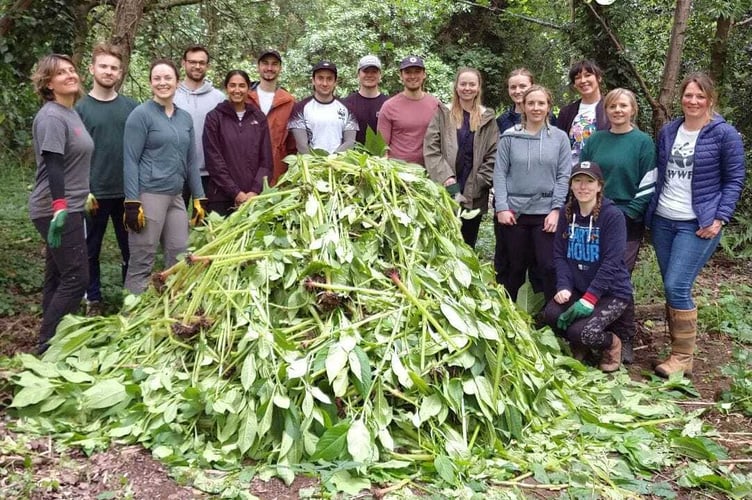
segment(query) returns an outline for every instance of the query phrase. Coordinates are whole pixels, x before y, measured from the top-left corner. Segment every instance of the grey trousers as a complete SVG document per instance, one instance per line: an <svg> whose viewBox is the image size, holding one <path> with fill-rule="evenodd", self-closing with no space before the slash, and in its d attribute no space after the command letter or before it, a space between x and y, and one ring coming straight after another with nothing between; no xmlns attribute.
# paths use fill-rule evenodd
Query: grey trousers
<svg viewBox="0 0 752 500"><path fill-rule="evenodd" d="M158 248L161 243L164 254L165 267L169 268L177 262L178 255L186 251L188 239L188 218L184 202L181 194L169 195L142 193L139 198L142 204L146 221L144 228L139 233L131 232L128 239L130 256L124 287L133 294L140 294L147 288Z"/></svg>

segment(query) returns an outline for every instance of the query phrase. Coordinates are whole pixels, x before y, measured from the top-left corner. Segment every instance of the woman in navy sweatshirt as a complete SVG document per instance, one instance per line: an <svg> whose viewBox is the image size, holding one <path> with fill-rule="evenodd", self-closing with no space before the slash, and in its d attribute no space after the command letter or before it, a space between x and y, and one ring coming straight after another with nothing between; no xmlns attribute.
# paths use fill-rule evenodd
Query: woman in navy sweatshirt
<svg viewBox="0 0 752 500"><path fill-rule="evenodd" d="M626 228L622 212L608 199L603 197L603 176L599 166L592 162L581 162L573 169L570 179L571 198L562 209L554 243L554 264L556 271L556 293L544 310L545 321L559 334L565 336L576 352L582 349L594 349L602 351L599 368L605 372L617 371L621 363L621 340L609 331L612 324L620 317L632 298L632 288L629 274L624 259L626 244Z"/></svg>

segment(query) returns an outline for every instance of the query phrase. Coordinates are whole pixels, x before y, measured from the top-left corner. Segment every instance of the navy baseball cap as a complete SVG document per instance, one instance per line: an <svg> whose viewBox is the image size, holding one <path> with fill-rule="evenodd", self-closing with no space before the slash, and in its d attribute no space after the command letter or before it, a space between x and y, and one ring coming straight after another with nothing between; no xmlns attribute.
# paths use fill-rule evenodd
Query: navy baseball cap
<svg viewBox="0 0 752 500"><path fill-rule="evenodd" d="M312 75L315 75L316 72L320 70L329 70L333 72L336 78L338 73L337 68L335 64L331 62L326 60L322 60L312 67Z"/></svg>
<svg viewBox="0 0 752 500"><path fill-rule="evenodd" d="M423 59L419 57L414 55L410 55L403 59L400 64L399 69L403 70L410 67L417 67L425 69L425 67Z"/></svg>

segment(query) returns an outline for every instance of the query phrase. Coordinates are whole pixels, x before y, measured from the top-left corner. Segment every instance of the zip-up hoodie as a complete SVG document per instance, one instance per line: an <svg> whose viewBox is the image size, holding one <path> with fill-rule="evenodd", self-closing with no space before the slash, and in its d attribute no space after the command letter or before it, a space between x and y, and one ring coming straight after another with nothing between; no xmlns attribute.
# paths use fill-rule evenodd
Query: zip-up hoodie
<svg viewBox="0 0 752 500"><path fill-rule="evenodd" d="M577 201L573 199L572 214L567 220L565 207L562 207L554 241L553 260L556 273L557 292L565 289L581 294L590 293L598 299L605 296L611 296L629 300L632 295L632 289L629 272L624 261L626 249L626 229L623 213L608 198L603 198L600 211L595 221L593 215L581 216Z"/></svg>
<svg viewBox="0 0 752 500"><path fill-rule="evenodd" d="M240 191L262 193L264 177L270 177L272 172L272 150L267 119L263 112L252 103L246 103L244 116L239 120L233 105L229 101L225 101L207 114L203 137L206 165L210 175L207 196L210 202L233 201Z"/></svg>
<svg viewBox="0 0 752 500"><path fill-rule="evenodd" d="M202 138L206 115L225 99L224 93L213 87L211 82L206 78L203 83L197 90L192 90L185 86L183 82L180 83L174 97L174 104L178 107L185 110L190 114L193 121L194 129L194 142L196 146L196 158L201 176L208 175L205 165Z"/></svg>
<svg viewBox="0 0 752 500"><path fill-rule="evenodd" d="M276 185L277 181L287 170L287 165L283 161L286 156L296 152L295 142L293 136L288 132L287 125L295 103L295 98L281 87L276 89L271 108L267 114L267 118L272 145L273 163L273 171L269 182L270 186ZM248 100L257 106L261 106L258 96L257 85L248 93Z"/></svg>
<svg viewBox="0 0 752 500"><path fill-rule="evenodd" d="M571 152L567 134L558 128L551 126L545 126L535 135L531 135L518 126L502 133L498 146L493 178L493 184L495 192L495 212L510 210L517 214L544 215L563 206L568 190L568 185L571 168Z"/></svg>
<svg viewBox="0 0 752 500"><path fill-rule="evenodd" d="M473 158L472 169L464 186L463 195L467 201L462 203L463 207L470 209L481 209L484 213L488 208L488 198L493 179L494 164L499 133L495 121L493 111L483 107L479 129L475 133L473 144ZM449 177L456 176L456 164L458 151L457 130L451 120L450 110L442 104L429 124L424 141L423 150L425 166L431 179L441 184Z"/></svg>

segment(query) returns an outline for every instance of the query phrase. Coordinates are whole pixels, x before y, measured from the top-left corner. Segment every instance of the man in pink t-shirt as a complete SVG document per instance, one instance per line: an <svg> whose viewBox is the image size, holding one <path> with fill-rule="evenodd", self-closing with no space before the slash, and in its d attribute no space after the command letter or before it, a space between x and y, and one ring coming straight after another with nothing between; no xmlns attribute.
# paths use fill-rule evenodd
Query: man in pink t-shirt
<svg viewBox="0 0 752 500"><path fill-rule="evenodd" d="M382 107L378 118L377 131L381 134L389 148L388 157L424 165L423 150L423 142L427 127L439 107L439 100L423 90L423 84L426 78L426 73L423 60L416 56L408 56L400 62L400 75L403 85L403 91L386 101Z"/></svg>

